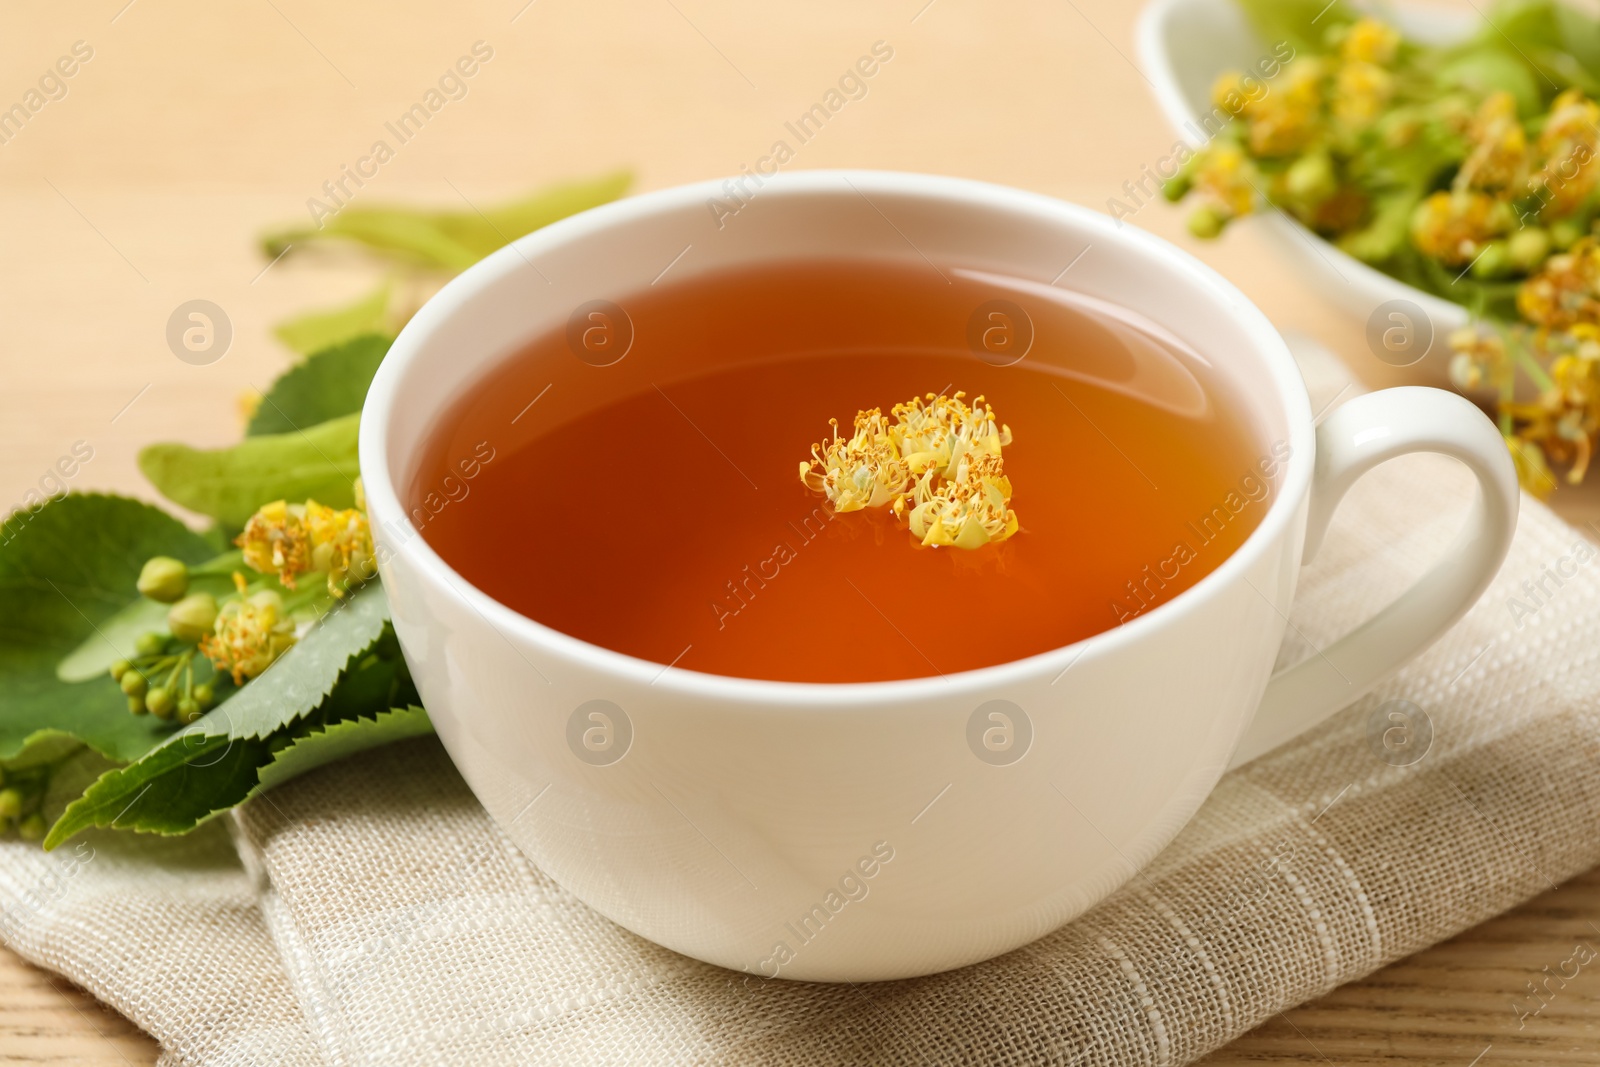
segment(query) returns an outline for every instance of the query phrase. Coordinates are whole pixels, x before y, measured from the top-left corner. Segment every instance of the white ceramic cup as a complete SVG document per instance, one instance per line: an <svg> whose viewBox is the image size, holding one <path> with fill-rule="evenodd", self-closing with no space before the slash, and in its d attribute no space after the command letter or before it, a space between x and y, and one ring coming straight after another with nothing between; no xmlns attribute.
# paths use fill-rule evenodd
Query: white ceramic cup
<svg viewBox="0 0 1600 1067"><path fill-rule="evenodd" d="M1226 769L1266 752L1344 706L1431 643L1475 601L1497 570L1512 536L1519 498L1512 466L1496 429L1462 397L1418 387L1387 390L1348 401L1316 428L1303 383L1278 331L1234 286L1176 247L1097 213L1039 195L964 180L888 173L814 171L745 182L742 204L719 182L659 191L587 212L524 237L449 283L403 330L371 386L361 423L361 468L396 630L436 729L465 779L501 827L539 867L584 902L635 933L698 959L773 977L860 981L916 976L980 961L1025 944L1071 920L1124 882L1179 832ZM1227 378L1273 472L1268 510L1246 543L1190 589L1132 620L1069 647L963 674L866 684L803 684L713 676L643 661L570 637L514 612L458 576L428 545L407 511L427 435L447 406L491 367L591 299L624 300L670 268L675 279L769 260L863 255L988 270L1070 288L1127 308L1184 339ZM1416 450L1456 456L1478 477L1478 500L1458 541L1426 576L1373 619L1299 665L1272 675L1302 560L1314 551L1342 494L1366 469ZM593 368L595 386L577 406L605 403L605 367Z"/></svg>

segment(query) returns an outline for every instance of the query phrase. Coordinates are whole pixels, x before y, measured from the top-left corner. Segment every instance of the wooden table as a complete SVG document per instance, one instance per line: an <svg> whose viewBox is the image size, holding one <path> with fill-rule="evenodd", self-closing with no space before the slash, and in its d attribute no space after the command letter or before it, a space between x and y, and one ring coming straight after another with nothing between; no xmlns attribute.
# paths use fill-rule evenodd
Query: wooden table
<svg viewBox="0 0 1600 1067"><path fill-rule="evenodd" d="M284 314L353 297L375 282L370 267L333 258L266 264L252 242L266 224L309 221L308 205L479 40L494 56L356 195L364 202L399 199L465 208L564 177L631 165L644 189L734 172L758 158L878 40L894 50L867 88L796 154L792 167L858 166L947 173L1012 184L1102 208L1173 143L1131 58L1135 4L1104 0L813 2L752 7L725 0L476 0L448 5L329 4L298 0L174 4L155 0L92 0L84 5L12 4L0 45L0 107L9 106L78 43L93 54L0 151L0 315L5 389L0 392L0 509L10 510L77 441L94 448L71 487L150 494L134 466L139 445L160 438L219 445L238 436L237 395L268 383L287 363L267 328ZM1600 1056L1600 979L1585 973L1520 1029L1511 1004L1544 966L1562 961L1600 918L1600 873L1590 873L1502 917L1270 1022L1208 1063L1594 1063ZM31 1062L115 1064L153 1061L154 1043L61 980L0 952L0 1058ZM1202 246L1183 236L1180 212L1158 203L1141 208L1133 221L1190 247L1235 280L1280 323L1320 337L1374 386L1399 380L1365 349L1361 323L1329 308L1250 232ZM173 308L196 297L221 304L235 329L228 356L206 367L178 361L163 338ZM1574 493L1560 505L1575 520L1600 517L1594 498Z"/></svg>

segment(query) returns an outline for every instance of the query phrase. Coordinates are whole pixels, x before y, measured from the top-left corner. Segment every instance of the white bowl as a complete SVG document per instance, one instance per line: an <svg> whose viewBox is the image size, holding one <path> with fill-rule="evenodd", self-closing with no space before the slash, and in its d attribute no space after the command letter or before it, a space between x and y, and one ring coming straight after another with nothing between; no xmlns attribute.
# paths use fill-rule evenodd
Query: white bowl
<svg viewBox="0 0 1600 1067"><path fill-rule="evenodd" d="M1235 0L1155 0L1143 12L1136 32L1140 58L1158 104L1175 131L1194 148L1203 143L1204 132L1198 118L1212 110L1211 88L1219 74L1230 69L1250 70L1262 58L1271 56L1275 42L1262 42ZM1236 223L1259 227L1303 273L1315 290L1367 323L1385 303L1402 299L1417 305L1432 323L1433 343L1414 368L1422 384L1446 384L1449 353L1444 336L1470 321L1467 309L1402 282L1345 253L1278 209ZM1384 8L1384 18L1413 40L1440 45L1458 41L1470 34L1478 19L1473 13L1414 4L1396 4Z"/></svg>

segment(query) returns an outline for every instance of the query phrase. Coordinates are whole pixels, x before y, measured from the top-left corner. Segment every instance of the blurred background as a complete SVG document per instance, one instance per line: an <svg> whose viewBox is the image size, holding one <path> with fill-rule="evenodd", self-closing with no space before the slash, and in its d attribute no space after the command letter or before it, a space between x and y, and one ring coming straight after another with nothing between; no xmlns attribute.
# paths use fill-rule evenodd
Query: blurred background
<svg viewBox="0 0 1600 1067"><path fill-rule="evenodd" d="M393 201L458 210L495 203L553 181L631 168L635 192L739 172L784 138L798 147L788 169L849 166L933 172L1001 182L1104 209L1174 144L1132 54L1136 3L1095 0L979 6L965 0L767 5L757 12L718 0L651 0L596 4L520 0L434 5L313 4L298 0L231 0L227 3L99 0L78 5L12 5L0 47L0 107L20 99L61 57L92 50L63 88L0 147L1 321L5 331L0 419L0 501L14 507L79 440L94 449L71 486L148 494L133 462L139 445L159 439L228 444L241 430L236 397L271 382L292 356L268 332L283 317L369 292L382 272L356 258L293 253L270 267L257 239L267 228L310 223L309 202L384 139L396 150L351 202L367 205ZM1193 249L1243 287L1281 326L1305 329L1347 353L1363 373L1388 371L1364 349L1359 323L1320 305L1247 226L1209 245L1186 236L1182 210L1154 202L1130 220ZM164 333L174 308L195 298L215 302L230 318L234 337L225 358L199 367L173 358ZM785 130L880 40L894 54L823 130L803 145ZM406 144L386 130L477 44L493 55Z"/></svg>
<svg viewBox="0 0 1600 1067"><path fill-rule="evenodd" d="M736 173L760 157L865 54L892 49L865 89L802 146L786 169L846 166L932 172L1000 182L1102 209L1175 142L1133 54L1138 4L1124 0L1023 0L1001 5L962 0L831 0L754 6L721 0L469 0L452 4L313 3L308 0L97 0L68 4L8 3L0 46L0 110L18 101L48 73L75 67L24 124L0 127L0 510L9 511L58 478L58 459L77 454L68 487L155 496L135 467L139 446L160 439L221 446L240 436L240 396L268 385L292 360L269 327L296 312L345 303L373 289L383 271L356 256L262 254L262 232L311 222L308 203L383 139L396 149L352 201L460 209L503 201L550 182L631 168L635 192ZM1486 926L1272 1023L1210 1062L1438 1062L1443 1048L1466 1064L1489 1040L1498 1062L1593 1062L1600 986L1576 986L1548 1011L1542 1035L1521 1034L1505 995L1588 936L1600 881L1592 874ZM1363 322L1327 305L1248 223L1214 244L1189 238L1181 209L1156 201L1130 220L1191 250L1233 280L1282 327L1305 331L1337 352L1365 383L1390 385L1403 375L1367 350ZM51 1062L148 1062L154 1048L87 998L0 952L0 1053ZM232 325L226 356L201 366L174 358L166 325L177 306L200 298L218 305ZM477 72L403 145L386 129L477 47Z"/></svg>

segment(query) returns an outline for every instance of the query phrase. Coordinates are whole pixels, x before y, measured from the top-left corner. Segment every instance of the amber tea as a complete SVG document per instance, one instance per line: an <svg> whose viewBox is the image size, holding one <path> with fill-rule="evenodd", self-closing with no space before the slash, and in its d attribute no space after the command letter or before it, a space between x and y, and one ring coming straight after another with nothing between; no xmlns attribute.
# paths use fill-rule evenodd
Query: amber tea
<svg viewBox="0 0 1600 1067"><path fill-rule="evenodd" d="M564 327L534 338L469 388L434 429L406 501L427 542L464 578L523 615L582 640L673 668L760 679L830 683L882 681L971 670L1045 652L1138 618L1202 580L1246 539L1270 506L1286 447L1263 447L1220 375L1194 350L1130 313L1047 284L922 262L794 261L693 278L582 305Z"/></svg>

